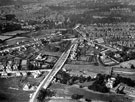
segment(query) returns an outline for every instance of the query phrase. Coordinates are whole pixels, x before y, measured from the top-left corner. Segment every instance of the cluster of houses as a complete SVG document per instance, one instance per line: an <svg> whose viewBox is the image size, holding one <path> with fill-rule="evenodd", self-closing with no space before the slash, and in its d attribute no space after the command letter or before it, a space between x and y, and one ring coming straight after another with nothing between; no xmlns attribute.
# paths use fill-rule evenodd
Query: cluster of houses
<svg viewBox="0 0 135 102"><path fill-rule="evenodd" d="M75 44L71 52L70 57L71 60L76 60L77 56L76 58L77 55L77 52L78 44Z"/></svg>
<svg viewBox="0 0 135 102"><path fill-rule="evenodd" d="M0 51L1 58L0 56L0 68L1 72L0 73L6 72L7 73L12 73L14 71L22 71L33 70L48 69L52 68L52 67L57 60L57 58L53 56L51 56L44 54L40 53L43 52L39 50L41 46L40 45L42 44L39 39L34 39L34 42L25 42L22 44L19 42L17 42L17 45L11 46L9 47L8 45L7 47L5 46L3 47L5 48ZM31 50L32 52L32 53L30 52Z"/></svg>
<svg viewBox="0 0 135 102"><path fill-rule="evenodd" d="M1 60L0 65L0 72L2 76L4 72L5 74L6 72L6 74L20 71L24 71L35 70L47 69L51 69L54 64L57 60L58 59L52 56L44 56L46 57L42 58L42 60L38 58L39 59L32 60L26 59L16 58L18 57L14 58L13 58L7 61L8 60L6 60L2 62Z"/></svg>
<svg viewBox="0 0 135 102"><path fill-rule="evenodd" d="M98 24L100 25L95 24L85 27L85 31L89 37L89 38L94 39L99 38L103 38L106 44L109 44L115 46L124 46L132 48L135 47L135 40L134 42L135 34L135 24L129 23L122 23L118 24Z"/></svg>
<svg viewBox="0 0 135 102"><path fill-rule="evenodd" d="M116 87L113 86L116 80L116 78L112 77L110 79L109 77L107 81L106 82L106 87L111 89L109 90L112 92L113 92L121 94L125 94L132 97L135 97L135 88L127 85L123 83L119 83Z"/></svg>
<svg viewBox="0 0 135 102"><path fill-rule="evenodd" d="M11 58L3 60L1 60L0 65L1 70L3 70L3 67L5 69L6 67L6 69L11 71L12 70L26 70L29 68L27 68L29 64L32 64L34 67L39 66L39 67L43 66L41 67L45 66L44 63L49 63L47 65L50 63L51 64L55 63L57 60L57 58L53 56L46 55L42 55L41 52L36 58L32 60L28 59L24 59L16 57L11 56ZM19 68L20 67L22 68Z"/></svg>
<svg viewBox="0 0 135 102"><path fill-rule="evenodd" d="M115 8L111 8L110 11L112 13L120 13L118 14L123 13L131 13L133 11L129 8L126 8L114 7Z"/></svg>
<svg viewBox="0 0 135 102"><path fill-rule="evenodd" d="M123 93L129 96L134 98L135 96L135 88L133 87L127 86L126 84L122 83L118 84L113 90L114 91L117 93Z"/></svg>
<svg viewBox="0 0 135 102"><path fill-rule="evenodd" d="M26 59L14 58L14 59L2 62L0 62L0 67L1 73L3 71L8 72L22 70L27 70L28 68L28 60Z"/></svg>
<svg viewBox="0 0 135 102"><path fill-rule="evenodd" d="M6 54L10 54L15 51L25 51L30 48L33 47L39 46L41 43L39 42L29 42L28 44L28 42L24 44L19 44L19 42L17 42L17 46L13 45L12 47L12 45L1 50L0 49L0 54L1 56L5 56Z"/></svg>

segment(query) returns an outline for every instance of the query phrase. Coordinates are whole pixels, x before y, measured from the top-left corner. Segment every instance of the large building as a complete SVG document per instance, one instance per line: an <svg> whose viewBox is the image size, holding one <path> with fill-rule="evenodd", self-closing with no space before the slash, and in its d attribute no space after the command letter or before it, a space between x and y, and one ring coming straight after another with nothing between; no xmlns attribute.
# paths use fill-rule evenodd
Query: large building
<svg viewBox="0 0 135 102"><path fill-rule="evenodd" d="M23 70L27 70L28 68L29 61L25 59L21 61L21 69Z"/></svg>

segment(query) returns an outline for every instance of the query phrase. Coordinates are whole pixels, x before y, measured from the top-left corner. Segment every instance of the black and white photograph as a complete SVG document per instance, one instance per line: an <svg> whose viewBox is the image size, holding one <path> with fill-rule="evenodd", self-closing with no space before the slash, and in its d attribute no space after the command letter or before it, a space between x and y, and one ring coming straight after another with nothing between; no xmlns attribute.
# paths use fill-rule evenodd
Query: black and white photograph
<svg viewBox="0 0 135 102"><path fill-rule="evenodd" d="M135 102L135 0L0 0L0 102Z"/></svg>

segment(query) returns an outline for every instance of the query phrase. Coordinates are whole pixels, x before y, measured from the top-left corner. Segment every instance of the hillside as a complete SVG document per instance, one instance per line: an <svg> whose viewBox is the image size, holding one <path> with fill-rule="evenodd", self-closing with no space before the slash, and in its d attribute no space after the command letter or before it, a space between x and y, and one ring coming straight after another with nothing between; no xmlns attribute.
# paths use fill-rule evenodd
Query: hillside
<svg viewBox="0 0 135 102"><path fill-rule="evenodd" d="M31 20L37 20L43 17L46 19L48 19L55 20L59 18L59 16L65 18L71 18L72 21L82 23L88 23L103 22L126 22L134 22L135 12L135 0L0 0L0 4L1 9L0 10L1 14L15 14L18 19ZM128 12L124 11L120 10L122 11L117 10L116 12L110 11L111 8L122 8L127 9L130 11ZM15 4L15 6L9 6L7 5L12 5ZM6 7L1 7L1 6L5 6L6 4Z"/></svg>
<svg viewBox="0 0 135 102"><path fill-rule="evenodd" d="M63 2L67 1L65 2L70 2L71 4L71 1L75 3L75 2L82 1L82 0L0 0L0 6L4 6L18 4L34 3L38 2L37 3L43 2L41 3L52 3L50 4L54 3L52 4L56 3L55 4ZM130 4L132 3L133 5L135 2L135 0L83 0L83 3L84 2L88 1L89 2L94 2L99 3L97 2L101 3L105 2L103 3L107 2L111 2L109 1L114 2L120 2Z"/></svg>
<svg viewBox="0 0 135 102"><path fill-rule="evenodd" d="M0 0L0 6L3 6L16 5L16 4L21 5L31 3L37 3L41 0Z"/></svg>
<svg viewBox="0 0 135 102"><path fill-rule="evenodd" d="M55 4L60 3L64 1L70 1L68 0L0 0L0 6L4 6L15 5L17 4L20 5L32 3L37 3L50 4Z"/></svg>

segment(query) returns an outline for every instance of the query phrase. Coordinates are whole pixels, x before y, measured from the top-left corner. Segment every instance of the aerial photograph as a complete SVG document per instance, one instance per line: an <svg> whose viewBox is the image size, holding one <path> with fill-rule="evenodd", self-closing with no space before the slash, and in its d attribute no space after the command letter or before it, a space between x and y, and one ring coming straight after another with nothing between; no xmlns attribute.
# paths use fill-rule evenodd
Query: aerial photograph
<svg viewBox="0 0 135 102"><path fill-rule="evenodd" d="M135 102L135 0L0 0L0 102Z"/></svg>

